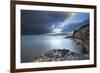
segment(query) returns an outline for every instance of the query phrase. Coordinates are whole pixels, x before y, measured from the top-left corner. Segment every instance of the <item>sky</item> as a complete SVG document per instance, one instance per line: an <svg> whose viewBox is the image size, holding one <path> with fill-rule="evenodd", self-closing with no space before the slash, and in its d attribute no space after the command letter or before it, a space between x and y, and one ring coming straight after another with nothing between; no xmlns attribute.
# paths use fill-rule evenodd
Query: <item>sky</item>
<svg viewBox="0 0 100 73"><path fill-rule="evenodd" d="M54 34L59 33L64 33L71 32L76 29L76 28L84 25L89 24L89 13L75 12L62 12L58 11L60 12L52 11L44 11L28 10L21 10L21 34L24 35L32 35L36 34L35 35L41 34L52 33L56 33Z"/></svg>

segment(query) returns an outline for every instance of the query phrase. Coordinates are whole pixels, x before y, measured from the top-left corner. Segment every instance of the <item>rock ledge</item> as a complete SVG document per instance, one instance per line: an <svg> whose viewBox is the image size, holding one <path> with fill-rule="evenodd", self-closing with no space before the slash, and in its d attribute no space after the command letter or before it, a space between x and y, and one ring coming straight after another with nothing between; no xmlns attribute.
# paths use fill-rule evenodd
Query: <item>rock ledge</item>
<svg viewBox="0 0 100 73"><path fill-rule="evenodd" d="M78 54L69 50L65 49L56 49L58 50L54 49L56 50L51 50L41 54L40 55L36 60L33 60L33 62L46 62L55 61L59 61L72 60L83 60L88 59L88 56L86 55L81 56Z"/></svg>

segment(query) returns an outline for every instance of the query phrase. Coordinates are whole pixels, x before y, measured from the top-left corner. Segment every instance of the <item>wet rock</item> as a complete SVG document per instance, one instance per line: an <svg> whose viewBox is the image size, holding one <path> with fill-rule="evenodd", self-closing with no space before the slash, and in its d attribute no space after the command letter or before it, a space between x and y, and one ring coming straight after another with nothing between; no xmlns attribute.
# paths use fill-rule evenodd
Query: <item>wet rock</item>
<svg viewBox="0 0 100 73"><path fill-rule="evenodd" d="M88 59L84 56L81 56L78 54L67 49L59 49L55 50L52 50L45 52L41 54L40 55L36 60L33 60L33 62L45 62L56 61L60 61L73 60L77 60Z"/></svg>

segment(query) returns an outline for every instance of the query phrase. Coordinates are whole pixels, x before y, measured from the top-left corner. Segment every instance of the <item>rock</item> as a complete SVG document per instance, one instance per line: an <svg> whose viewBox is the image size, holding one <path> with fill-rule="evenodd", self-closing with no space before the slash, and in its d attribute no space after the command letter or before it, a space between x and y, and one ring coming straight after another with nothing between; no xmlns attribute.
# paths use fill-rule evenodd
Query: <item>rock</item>
<svg viewBox="0 0 100 73"><path fill-rule="evenodd" d="M41 53L38 59L32 61L35 62L46 62L55 61L59 61L72 60L78 60L87 59L86 56L81 56L78 54L69 50L65 49L54 49L56 50L51 50L44 53Z"/></svg>

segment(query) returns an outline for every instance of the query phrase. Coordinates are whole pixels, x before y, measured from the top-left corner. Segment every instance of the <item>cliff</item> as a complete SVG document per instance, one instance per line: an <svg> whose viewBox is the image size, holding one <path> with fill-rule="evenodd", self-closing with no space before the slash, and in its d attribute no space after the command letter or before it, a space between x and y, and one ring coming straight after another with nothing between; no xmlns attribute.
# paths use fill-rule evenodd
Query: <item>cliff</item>
<svg viewBox="0 0 100 73"><path fill-rule="evenodd" d="M81 49L82 47L83 53L89 53L89 25L86 25L79 28L79 29L74 31L72 36L77 44L78 44L78 45Z"/></svg>

